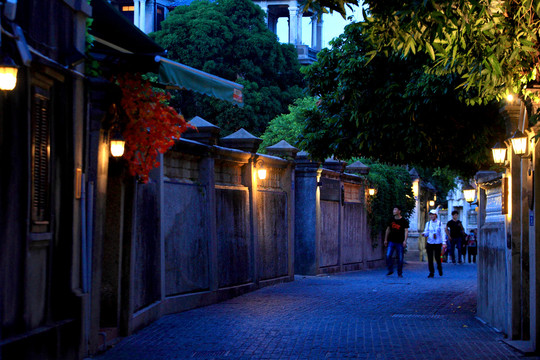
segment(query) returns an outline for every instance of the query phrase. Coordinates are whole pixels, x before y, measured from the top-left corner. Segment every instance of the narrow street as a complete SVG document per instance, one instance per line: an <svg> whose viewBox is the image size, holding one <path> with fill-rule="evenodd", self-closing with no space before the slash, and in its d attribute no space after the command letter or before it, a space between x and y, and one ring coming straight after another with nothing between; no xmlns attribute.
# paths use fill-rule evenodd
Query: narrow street
<svg viewBox="0 0 540 360"><path fill-rule="evenodd" d="M458 265L444 264L444 276L428 279L427 263L411 262L405 265L403 278L398 278L396 273L387 277L385 268L330 276L309 277L297 276L294 282L272 286L217 304L165 317L123 341L96 358L101 360L208 359L457 359L516 359L524 357L501 341L504 336L476 319L476 266L471 264Z"/></svg>

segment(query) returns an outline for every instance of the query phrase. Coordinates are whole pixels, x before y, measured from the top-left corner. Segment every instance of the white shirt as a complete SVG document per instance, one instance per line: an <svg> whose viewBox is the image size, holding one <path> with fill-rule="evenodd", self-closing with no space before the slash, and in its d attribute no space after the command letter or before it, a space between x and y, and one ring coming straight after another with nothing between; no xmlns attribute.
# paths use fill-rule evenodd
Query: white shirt
<svg viewBox="0 0 540 360"><path fill-rule="evenodd" d="M423 236L427 237L427 243L432 244L441 244L446 245L446 234L440 220L437 219L433 221L429 220L426 225L425 229L423 233Z"/></svg>

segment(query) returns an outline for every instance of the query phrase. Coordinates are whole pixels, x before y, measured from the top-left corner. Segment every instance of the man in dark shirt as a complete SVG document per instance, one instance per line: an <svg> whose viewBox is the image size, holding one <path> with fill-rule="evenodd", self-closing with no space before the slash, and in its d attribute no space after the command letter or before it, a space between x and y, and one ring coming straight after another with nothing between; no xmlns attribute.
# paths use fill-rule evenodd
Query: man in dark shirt
<svg viewBox="0 0 540 360"><path fill-rule="evenodd" d="M401 214L402 209L401 206L396 205L393 210L393 217L387 229L385 235L384 244L387 248L386 259L388 270L387 276L393 274L393 254L396 250L398 257L398 265L397 267L398 277L402 277L403 264L404 248L406 247L407 241L409 224L408 220L402 217Z"/></svg>
<svg viewBox="0 0 540 360"><path fill-rule="evenodd" d="M450 242L450 246L449 251L452 261L452 263L456 264L455 248L457 248L458 259L458 263L462 264L462 246L464 229L462 224L460 220L458 220L459 214L455 209L452 213L452 219L447 222L446 233ZM463 255L463 262L465 260Z"/></svg>

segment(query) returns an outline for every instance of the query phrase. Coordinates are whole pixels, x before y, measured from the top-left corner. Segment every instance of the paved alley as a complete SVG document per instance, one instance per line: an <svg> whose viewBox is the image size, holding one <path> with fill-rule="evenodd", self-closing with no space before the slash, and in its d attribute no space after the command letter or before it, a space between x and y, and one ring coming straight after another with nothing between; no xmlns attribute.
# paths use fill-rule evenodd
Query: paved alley
<svg viewBox="0 0 540 360"><path fill-rule="evenodd" d="M411 262L405 265L403 278L398 278L395 273L387 278L385 268L330 276L308 277L297 276L294 282L272 286L214 305L164 317L97 357L98 360L217 359L495 359L516 359L524 357L501 341L504 336L476 319L476 266L471 264L460 265L444 264L444 276L428 279L427 263Z"/></svg>

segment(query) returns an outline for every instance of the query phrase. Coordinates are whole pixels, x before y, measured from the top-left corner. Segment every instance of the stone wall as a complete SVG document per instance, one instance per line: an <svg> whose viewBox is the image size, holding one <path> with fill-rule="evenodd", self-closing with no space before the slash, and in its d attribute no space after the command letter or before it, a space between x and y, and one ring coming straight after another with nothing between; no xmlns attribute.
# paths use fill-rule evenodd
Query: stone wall
<svg viewBox="0 0 540 360"><path fill-rule="evenodd" d="M131 304L122 308L128 309L128 333L148 324L165 314L177 312L227 299L272 283L293 280L293 249L294 215L292 185L294 162L268 156L184 140L179 140L173 149L164 155L161 168L153 173L148 184L138 184L134 193L135 203L133 246L131 250L132 268L130 279ZM260 180L256 177L255 162L263 158L268 171L268 179Z"/></svg>
<svg viewBox="0 0 540 360"><path fill-rule="evenodd" d="M478 183L480 187L478 224L479 228L477 264L478 268L478 316L494 327L507 334L509 333L509 315L510 310L508 285L511 281L507 267L509 263L508 257L510 253L506 238L505 215L502 214L502 189L500 176L492 174L478 176Z"/></svg>
<svg viewBox="0 0 540 360"><path fill-rule="evenodd" d="M295 234L295 273L309 275L357 270L384 265L384 249L379 241L377 246L373 245L367 223L367 211L365 205L366 190L363 177L325 169L320 169L316 163L301 160L297 163L295 195L297 199L296 203Z"/></svg>

